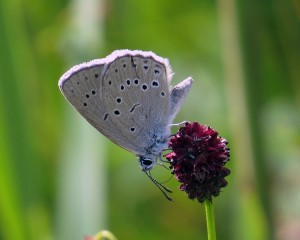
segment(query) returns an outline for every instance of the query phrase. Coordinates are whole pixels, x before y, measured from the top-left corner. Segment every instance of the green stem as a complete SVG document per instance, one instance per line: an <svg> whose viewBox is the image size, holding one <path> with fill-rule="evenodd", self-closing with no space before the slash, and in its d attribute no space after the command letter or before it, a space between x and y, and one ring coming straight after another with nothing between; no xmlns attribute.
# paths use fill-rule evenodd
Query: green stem
<svg viewBox="0 0 300 240"><path fill-rule="evenodd" d="M204 204L205 204L206 217L207 227L208 240L216 240L215 222L214 211L213 205L211 201L209 200L205 200Z"/></svg>

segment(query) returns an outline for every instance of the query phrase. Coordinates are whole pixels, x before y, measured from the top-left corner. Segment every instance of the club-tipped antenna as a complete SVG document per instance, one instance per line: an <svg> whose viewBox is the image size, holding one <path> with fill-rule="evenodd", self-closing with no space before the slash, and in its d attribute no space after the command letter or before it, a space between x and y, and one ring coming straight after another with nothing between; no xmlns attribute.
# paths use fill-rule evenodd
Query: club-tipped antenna
<svg viewBox="0 0 300 240"><path fill-rule="evenodd" d="M163 185L152 177L150 173L150 170L149 172L146 170L142 171L145 172L145 173L149 178L158 188L169 201L173 201L173 199L169 196L168 195L166 192L172 193L172 191L165 186Z"/></svg>

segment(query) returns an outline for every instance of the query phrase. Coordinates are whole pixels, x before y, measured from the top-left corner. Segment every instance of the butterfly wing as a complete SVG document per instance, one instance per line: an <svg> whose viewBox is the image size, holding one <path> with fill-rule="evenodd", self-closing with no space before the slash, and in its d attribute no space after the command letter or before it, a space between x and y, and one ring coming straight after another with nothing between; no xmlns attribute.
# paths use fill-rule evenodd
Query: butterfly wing
<svg viewBox="0 0 300 240"><path fill-rule="evenodd" d="M167 60L157 56L151 52L121 50L114 52L106 58L85 63L75 66L62 76L59 82L59 86L63 94L66 98L86 120L104 135L118 145L130 151L140 155L146 154L149 148L158 140L168 136L169 135L170 113L170 83L172 74Z"/></svg>
<svg viewBox="0 0 300 240"><path fill-rule="evenodd" d="M110 121L106 121L108 117L108 112L104 103L103 96L103 91L102 80L104 77L105 72L107 68L107 63L103 59L98 60L93 60L89 62L80 64L72 68L61 77L59 81L59 86L61 91L65 97L82 116L93 126L105 136L109 137L110 133L110 129L114 129L114 125ZM115 142L115 138L111 140Z"/></svg>
<svg viewBox="0 0 300 240"><path fill-rule="evenodd" d="M105 75L103 85L106 105L110 111L111 122L114 122L120 131L130 139L138 149L136 149L138 154L145 154L148 148L158 140L169 135L169 81L168 76L169 70L165 60L159 58L153 54L142 52L137 52L139 53L122 56L117 59L109 66Z"/></svg>
<svg viewBox="0 0 300 240"><path fill-rule="evenodd" d="M172 88L170 95L170 120L172 121L175 117L179 110L192 85L193 81L191 77L189 77L187 78Z"/></svg>

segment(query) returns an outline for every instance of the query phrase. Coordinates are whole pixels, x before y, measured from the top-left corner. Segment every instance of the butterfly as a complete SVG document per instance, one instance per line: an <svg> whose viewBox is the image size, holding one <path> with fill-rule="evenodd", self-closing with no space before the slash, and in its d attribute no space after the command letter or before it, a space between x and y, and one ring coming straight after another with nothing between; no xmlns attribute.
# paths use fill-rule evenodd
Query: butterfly
<svg viewBox="0 0 300 240"><path fill-rule="evenodd" d="M188 77L176 86L172 87L170 86L173 74L171 68L167 59L158 56L152 52L148 51L133 50L117 50L104 58L94 60L74 66L61 77L58 84L61 91L64 96L83 117L95 128L113 142L123 148L136 154L142 171L146 173L155 184L162 185L150 176L149 172L158 161L161 156L162 151L168 147L168 140L171 134L171 125L193 83L192 77Z"/></svg>

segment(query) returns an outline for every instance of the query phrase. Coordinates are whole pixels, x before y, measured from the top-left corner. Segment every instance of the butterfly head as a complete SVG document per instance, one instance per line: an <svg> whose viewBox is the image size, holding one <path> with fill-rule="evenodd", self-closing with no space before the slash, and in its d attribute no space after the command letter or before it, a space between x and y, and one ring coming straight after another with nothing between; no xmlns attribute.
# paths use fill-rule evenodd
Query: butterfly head
<svg viewBox="0 0 300 240"><path fill-rule="evenodd" d="M156 161L157 157L155 156L144 156L138 155L139 159L138 160L140 165L142 169L142 171L146 171L151 170L156 163Z"/></svg>

